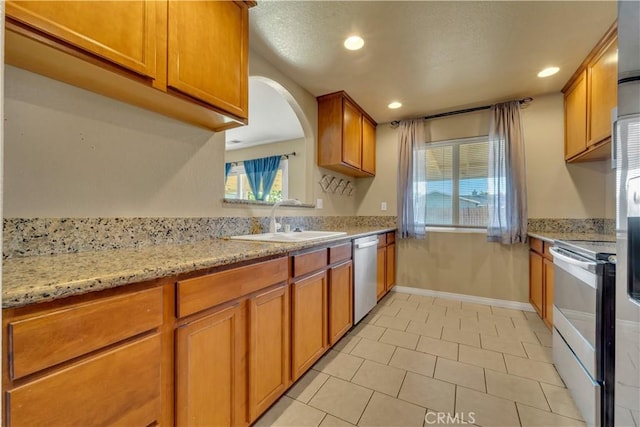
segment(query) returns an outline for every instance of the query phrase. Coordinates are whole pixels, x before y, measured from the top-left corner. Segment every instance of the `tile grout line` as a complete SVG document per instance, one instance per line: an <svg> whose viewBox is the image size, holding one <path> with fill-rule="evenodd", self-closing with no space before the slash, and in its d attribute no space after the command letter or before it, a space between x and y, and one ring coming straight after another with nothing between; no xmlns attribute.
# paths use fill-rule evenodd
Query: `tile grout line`
<svg viewBox="0 0 640 427"><path fill-rule="evenodd" d="M548 398L545 392L543 386L542 388L542 383L540 383L539 381L537 382L539 386L542 391L542 393L545 398L547 404L549 408L549 411L547 412L554 413L552 409Z"/></svg>
<svg viewBox="0 0 640 427"><path fill-rule="evenodd" d="M368 389L372 392L368 399L366 404L363 409L355 424L356 425L358 425L363 416L367 409L369 404L370 404L372 398L376 391L371 389Z"/></svg>
<svg viewBox="0 0 640 427"><path fill-rule="evenodd" d="M516 413L518 417L518 421L521 427L524 427L522 423L522 419L521 418L519 409L517 404L514 400L513 404L514 403L516 409Z"/></svg>

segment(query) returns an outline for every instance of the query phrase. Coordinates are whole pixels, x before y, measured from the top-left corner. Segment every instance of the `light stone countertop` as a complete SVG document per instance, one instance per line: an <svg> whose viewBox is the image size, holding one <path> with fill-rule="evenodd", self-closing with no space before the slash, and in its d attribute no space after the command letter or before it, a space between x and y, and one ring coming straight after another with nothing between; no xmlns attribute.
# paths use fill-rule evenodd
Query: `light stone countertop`
<svg viewBox="0 0 640 427"><path fill-rule="evenodd" d="M529 236L543 240L552 243L556 240L572 240L595 241L602 241L615 242L616 238L615 234L587 233L574 232L570 233L552 232L544 232L528 232Z"/></svg>
<svg viewBox="0 0 640 427"><path fill-rule="evenodd" d="M2 307L7 308L23 306L62 298L180 274L275 255L282 254L331 242L341 242L368 235L396 230L395 228L373 227L357 227L331 231L346 231L346 235L338 237L307 242L285 243L272 243L232 240L222 238L180 245L161 245L148 247L85 252L69 254L15 258L4 260L2 270Z"/></svg>

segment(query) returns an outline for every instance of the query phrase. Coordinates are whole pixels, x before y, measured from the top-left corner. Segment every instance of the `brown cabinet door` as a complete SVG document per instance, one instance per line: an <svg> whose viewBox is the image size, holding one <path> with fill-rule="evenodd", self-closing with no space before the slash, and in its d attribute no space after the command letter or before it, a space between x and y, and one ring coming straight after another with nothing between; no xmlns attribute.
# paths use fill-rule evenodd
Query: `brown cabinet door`
<svg viewBox="0 0 640 427"><path fill-rule="evenodd" d="M290 322L289 288L286 284L257 295L249 300L249 402L250 420L253 421L284 393L290 382L289 344Z"/></svg>
<svg viewBox="0 0 640 427"><path fill-rule="evenodd" d="M617 104L617 41L613 40L603 51L588 68L589 76L589 99L588 103L589 107L589 126L587 138L589 146L605 140L611 136L611 111Z"/></svg>
<svg viewBox="0 0 640 427"><path fill-rule="evenodd" d="M164 2L151 0L143 1L10 1L6 2L6 15L72 45L145 76L153 78L156 74L156 56L157 42L156 9L167 6Z"/></svg>
<svg viewBox="0 0 640 427"><path fill-rule="evenodd" d="M530 251L529 254L529 298L530 302L541 317L543 316L543 258L540 254Z"/></svg>
<svg viewBox="0 0 640 427"><path fill-rule="evenodd" d="M363 116L362 123L362 170L374 176L376 172L376 127L370 120Z"/></svg>
<svg viewBox="0 0 640 427"><path fill-rule="evenodd" d="M583 71L581 75L565 95L565 159L568 159L582 152L586 149L587 113L587 86L586 71Z"/></svg>
<svg viewBox="0 0 640 427"><path fill-rule="evenodd" d="M376 283L377 295L377 299L380 300L386 293L386 247L379 247L377 250L377 279Z"/></svg>
<svg viewBox="0 0 640 427"><path fill-rule="evenodd" d="M292 288L292 381L296 380L319 359L327 347L327 272L323 271L293 283Z"/></svg>
<svg viewBox="0 0 640 427"><path fill-rule="evenodd" d="M224 1L193 1L169 0L168 23L168 85L183 93L245 120L248 115L248 8L240 2Z"/></svg>
<svg viewBox="0 0 640 427"><path fill-rule="evenodd" d="M386 247L386 279L385 286L387 292L395 285L396 273L396 261L395 244L391 244Z"/></svg>
<svg viewBox="0 0 640 427"><path fill-rule="evenodd" d="M550 329L553 325L553 313L554 291L554 266L553 261L545 258L543 262L543 270L544 292L544 315L543 319Z"/></svg>
<svg viewBox="0 0 640 427"><path fill-rule="evenodd" d="M352 278L353 274L352 263L353 262L349 261L329 270L329 300L328 304L329 308L329 344L333 345L350 329L353 324L353 287Z"/></svg>
<svg viewBox="0 0 640 427"><path fill-rule="evenodd" d="M343 99L343 130L342 153L342 161L356 168L360 169L362 159L361 155L362 141L362 115L357 107L350 103L347 99Z"/></svg>
<svg viewBox="0 0 640 427"><path fill-rule="evenodd" d="M242 342L245 338L242 316L241 303L236 303L178 328L176 340L176 422L178 426L230 426L244 423L242 385L246 370L243 365Z"/></svg>
<svg viewBox="0 0 640 427"><path fill-rule="evenodd" d="M6 392L6 426L81 426L100 425L141 426L154 425L161 420L161 339L158 333L100 353L78 363L24 384Z"/></svg>

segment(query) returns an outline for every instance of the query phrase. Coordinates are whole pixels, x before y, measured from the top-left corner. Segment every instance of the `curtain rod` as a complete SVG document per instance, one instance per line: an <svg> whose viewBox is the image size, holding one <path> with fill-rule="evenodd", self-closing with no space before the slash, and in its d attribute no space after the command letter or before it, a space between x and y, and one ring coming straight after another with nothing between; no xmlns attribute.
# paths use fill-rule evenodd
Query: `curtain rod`
<svg viewBox="0 0 640 427"><path fill-rule="evenodd" d="M422 117L424 120L428 120L438 118L467 113L485 110L490 109L494 104L488 105L477 107L470 108L441 113L436 114ZM521 104L527 104L533 101L534 98L528 97L521 99L517 101ZM391 126L397 127L400 123L399 119L394 121L390 122Z"/></svg>
<svg viewBox="0 0 640 427"><path fill-rule="evenodd" d="M287 159L291 156L295 156L297 155L295 151L293 152L280 155L283 158ZM229 163L233 166L237 166L239 164L243 162L244 161L239 161L235 162L227 162Z"/></svg>

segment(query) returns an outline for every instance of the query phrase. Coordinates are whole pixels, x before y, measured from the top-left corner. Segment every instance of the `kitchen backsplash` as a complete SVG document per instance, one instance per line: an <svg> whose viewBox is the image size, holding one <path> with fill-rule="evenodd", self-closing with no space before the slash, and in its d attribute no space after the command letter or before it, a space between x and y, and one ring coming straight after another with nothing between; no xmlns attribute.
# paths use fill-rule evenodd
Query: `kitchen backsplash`
<svg viewBox="0 0 640 427"><path fill-rule="evenodd" d="M14 218L3 219L3 259L20 257L149 246L154 245L187 243L233 235L265 232L268 228L269 217L213 217L209 218ZM292 230L298 227L302 229L339 229L347 227L369 226L396 227L396 216L286 216L282 218L282 224L289 224ZM528 230L534 232L615 234L615 220L599 218L584 219L532 218L528 220Z"/></svg>
<svg viewBox="0 0 640 427"><path fill-rule="evenodd" d="M560 218L529 218L528 223L528 231L533 232L573 233L606 234L615 234L615 219L597 218L582 219Z"/></svg>
<svg viewBox="0 0 640 427"><path fill-rule="evenodd" d="M214 217L210 218L10 218L3 220L3 259L20 257L149 246L154 245L190 243L203 240L233 235L259 233L268 230L269 217ZM371 226L396 227L396 217L388 216L284 216L281 223L291 225L292 230L296 228L307 229L338 229L346 227Z"/></svg>

